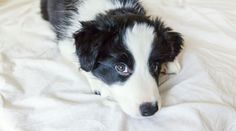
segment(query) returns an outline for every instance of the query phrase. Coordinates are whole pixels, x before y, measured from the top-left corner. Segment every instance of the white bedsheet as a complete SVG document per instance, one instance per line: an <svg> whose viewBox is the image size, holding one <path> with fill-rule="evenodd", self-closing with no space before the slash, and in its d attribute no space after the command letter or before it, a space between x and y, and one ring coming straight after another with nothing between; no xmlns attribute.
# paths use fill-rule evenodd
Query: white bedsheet
<svg viewBox="0 0 236 131"><path fill-rule="evenodd" d="M185 48L180 57L181 61L182 69L180 73L167 81L160 88L164 106L161 111L151 118L145 119L137 119L131 118L123 113L115 103L112 103L108 106L102 103L107 100L91 94L85 78L74 69L67 63L60 60L60 56L55 41L54 33L49 29L49 25L40 18L38 4L39 0L0 0L0 131L236 131L236 0L143 0L144 5L148 8L149 15L158 15L177 31L181 32L184 36L185 40Z"/></svg>

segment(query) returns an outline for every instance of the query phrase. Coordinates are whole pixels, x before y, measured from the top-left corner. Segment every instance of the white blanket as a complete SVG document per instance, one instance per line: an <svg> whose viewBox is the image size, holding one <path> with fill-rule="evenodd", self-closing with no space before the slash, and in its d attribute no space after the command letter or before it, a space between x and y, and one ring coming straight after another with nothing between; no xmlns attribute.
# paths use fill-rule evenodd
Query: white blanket
<svg viewBox="0 0 236 131"><path fill-rule="evenodd" d="M49 29L49 24L41 19L39 11L39 0L0 0L0 131L236 131L236 0L143 0L143 4L147 7L150 15L160 16L166 23L177 31L182 33L185 39L185 48L180 57L182 68L181 72L167 81L160 87L163 104L162 110L153 117L145 119L135 119L125 115L116 103L112 103L108 106L103 104L106 100L98 96L91 94L85 78L77 70L72 68L70 64L62 61L55 40L54 33Z"/></svg>

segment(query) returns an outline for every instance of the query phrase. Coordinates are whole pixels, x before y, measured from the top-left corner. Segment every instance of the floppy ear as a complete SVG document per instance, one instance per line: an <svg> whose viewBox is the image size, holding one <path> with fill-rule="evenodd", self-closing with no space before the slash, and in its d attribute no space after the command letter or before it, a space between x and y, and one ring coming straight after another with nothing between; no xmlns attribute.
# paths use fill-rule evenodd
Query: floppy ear
<svg viewBox="0 0 236 131"><path fill-rule="evenodd" d="M89 21L87 22L81 22L81 26L82 26L81 30L80 30L74 34L75 43L76 49L76 53L79 58L80 64L82 69L88 72L92 70L94 67L96 63L100 49L102 45L104 42L104 34L105 32L99 29L98 28L95 21Z"/></svg>
<svg viewBox="0 0 236 131"><path fill-rule="evenodd" d="M183 39L181 34L177 32L174 32L171 28L167 27L165 27L164 23L159 20L156 20L155 22L156 27L157 39L157 49L159 53L159 56L162 62L169 62L174 61L175 57L179 54L182 48L183 44Z"/></svg>
<svg viewBox="0 0 236 131"><path fill-rule="evenodd" d="M173 31L171 30L172 31L167 31L165 35L166 48L168 48L168 55L169 55L167 59L169 61L174 61L175 57L179 54L182 48L183 44L183 39L181 34Z"/></svg>

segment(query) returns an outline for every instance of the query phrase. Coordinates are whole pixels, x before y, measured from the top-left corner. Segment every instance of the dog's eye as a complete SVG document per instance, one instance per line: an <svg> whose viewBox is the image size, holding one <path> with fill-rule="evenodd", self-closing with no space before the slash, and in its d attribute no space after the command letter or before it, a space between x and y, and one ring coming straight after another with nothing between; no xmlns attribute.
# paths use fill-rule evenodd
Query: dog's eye
<svg viewBox="0 0 236 131"><path fill-rule="evenodd" d="M130 71L128 67L125 63L119 63L115 65L115 70L121 75L126 76L130 75L131 72Z"/></svg>
<svg viewBox="0 0 236 131"><path fill-rule="evenodd" d="M157 72L159 69L159 62L156 62L152 64L152 68L154 72Z"/></svg>

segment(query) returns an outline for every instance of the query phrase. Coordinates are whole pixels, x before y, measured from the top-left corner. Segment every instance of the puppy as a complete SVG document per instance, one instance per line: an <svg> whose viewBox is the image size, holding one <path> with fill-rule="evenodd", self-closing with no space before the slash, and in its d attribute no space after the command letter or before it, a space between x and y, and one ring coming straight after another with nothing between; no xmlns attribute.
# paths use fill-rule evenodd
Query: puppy
<svg viewBox="0 0 236 131"><path fill-rule="evenodd" d="M147 16L144 8L139 0L41 0L41 12L44 19L50 22L57 36L59 47L63 56L74 64L79 66L87 77L93 91L105 97L109 97L115 100L126 113L134 117L145 117L154 115L161 107L161 100L158 89L158 80L162 65L167 63L173 72L179 71L177 67L173 69L176 63L172 63L180 52L183 45L183 40L180 34L167 27L159 18L153 19Z"/></svg>

